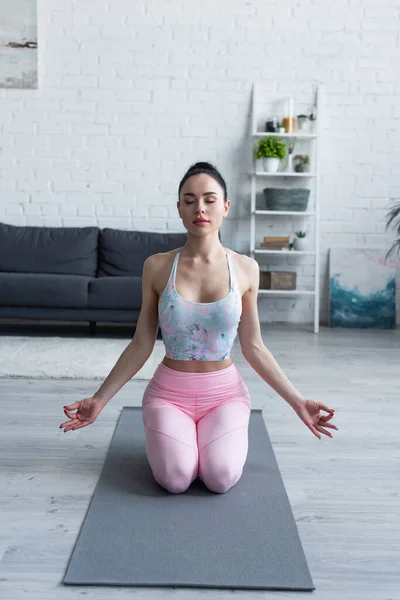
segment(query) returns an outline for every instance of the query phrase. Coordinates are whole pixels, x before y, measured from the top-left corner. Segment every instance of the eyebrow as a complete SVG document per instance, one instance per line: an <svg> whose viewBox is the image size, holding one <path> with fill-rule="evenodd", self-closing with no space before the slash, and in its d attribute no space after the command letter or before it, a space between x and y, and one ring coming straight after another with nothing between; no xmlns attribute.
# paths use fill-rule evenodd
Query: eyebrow
<svg viewBox="0 0 400 600"><path fill-rule="evenodd" d="M205 196L210 195L217 195L217 193L215 192L207 192L203 195ZM184 196L188 196L195 197L195 194L191 193L186 193L182 195Z"/></svg>

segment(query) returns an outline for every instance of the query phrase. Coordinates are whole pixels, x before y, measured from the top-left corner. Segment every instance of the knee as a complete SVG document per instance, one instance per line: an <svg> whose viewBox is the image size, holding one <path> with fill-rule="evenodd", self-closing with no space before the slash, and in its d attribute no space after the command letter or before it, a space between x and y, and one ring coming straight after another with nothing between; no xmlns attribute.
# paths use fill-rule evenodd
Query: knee
<svg viewBox="0 0 400 600"><path fill-rule="evenodd" d="M190 474L184 473L181 469L175 468L177 469L170 470L161 475L159 473L157 477L154 475L155 480L165 489L169 492L175 494L186 492L189 487L197 475Z"/></svg>
<svg viewBox="0 0 400 600"><path fill-rule="evenodd" d="M213 472L203 473L201 478L209 490L218 493L225 493L238 482L242 474L243 469L241 469L239 473L235 470L228 467L221 467Z"/></svg>

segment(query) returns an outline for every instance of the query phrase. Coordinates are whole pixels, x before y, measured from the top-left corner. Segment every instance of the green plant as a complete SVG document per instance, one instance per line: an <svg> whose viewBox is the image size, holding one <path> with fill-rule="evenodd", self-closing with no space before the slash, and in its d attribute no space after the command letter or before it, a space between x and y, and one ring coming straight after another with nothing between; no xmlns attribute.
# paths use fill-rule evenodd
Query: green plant
<svg viewBox="0 0 400 600"><path fill-rule="evenodd" d="M295 231L295 235L299 238L305 238L306 236L306 232L301 231L297 231L296 233Z"/></svg>
<svg viewBox="0 0 400 600"><path fill-rule="evenodd" d="M297 118L300 119L308 119L309 117L310 116L305 114L304 114L297 115Z"/></svg>
<svg viewBox="0 0 400 600"><path fill-rule="evenodd" d="M311 121L315 121L317 117L316 116L312 111L309 116L309 117Z"/></svg>
<svg viewBox="0 0 400 600"><path fill-rule="evenodd" d="M386 258L391 254L393 250L397 247L397 252L400 253L400 202L391 207L391 208L387 214L386 219L386 230L392 227L395 231L398 237L392 245L387 254Z"/></svg>
<svg viewBox="0 0 400 600"><path fill-rule="evenodd" d="M308 164L309 162L309 156L307 155L297 155L293 158L296 160L296 159L300 161L300 162L304 164Z"/></svg>
<svg viewBox="0 0 400 600"><path fill-rule="evenodd" d="M282 161L285 156L286 148L284 143L277 137L272 136L268 136L260 139L255 149L255 159L266 158L277 158Z"/></svg>

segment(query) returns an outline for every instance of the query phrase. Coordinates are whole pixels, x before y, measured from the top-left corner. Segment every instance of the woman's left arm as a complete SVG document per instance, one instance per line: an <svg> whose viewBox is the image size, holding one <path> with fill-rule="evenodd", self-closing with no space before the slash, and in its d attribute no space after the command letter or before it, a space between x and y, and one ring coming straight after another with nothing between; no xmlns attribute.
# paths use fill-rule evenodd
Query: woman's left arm
<svg viewBox="0 0 400 600"><path fill-rule="evenodd" d="M326 422L334 416L334 410L329 408L325 404L307 399L304 395L299 392L286 376L271 353L264 345L261 334L257 303L259 284L259 265L253 258L245 257L249 261L246 270L249 275L250 281L249 289L242 298L242 315L238 330L239 338L243 355L252 368L293 408L298 415L316 436L320 438L318 430L332 438L331 434L321 427L321 423L328 427L338 429L335 425ZM323 417L319 412L320 408L327 411L328 415Z"/></svg>

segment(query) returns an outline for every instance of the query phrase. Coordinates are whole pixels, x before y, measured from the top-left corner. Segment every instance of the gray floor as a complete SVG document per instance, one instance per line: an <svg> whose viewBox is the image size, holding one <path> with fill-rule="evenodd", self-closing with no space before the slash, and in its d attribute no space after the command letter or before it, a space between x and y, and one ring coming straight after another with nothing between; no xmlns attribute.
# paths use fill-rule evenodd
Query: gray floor
<svg viewBox="0 0 400 600"><path fill-rule="evenodd" d="M253 407L262 409L293 511L316 589L312 594L317 600L398 600L400 596L400 444L398 411L400 391L400 331L348 330L322 328L316 336L308 326L263 325L263 340L293 383L308 397L325 402L337 411L335 422L339 428L332 440L325 436L319 441L300 420L291 408L254 372L241 355L239 345L235 344L233 356L251 392ZM141 588L65 587L60 583L101 469L120 410L124 405L139 406L146 382L128 382L110 402L93 425L65 435L57 426L64 420L62 406L91 395L97 388L94 381L0 380L0 598L51 600L84 596L98 600L129 597L144 598L223 598L233 596L251 598L303 598L307 592L278 592Z"/></svg>

